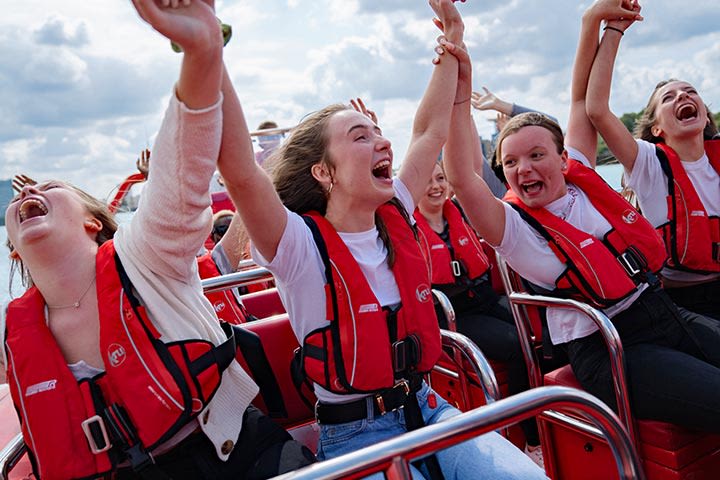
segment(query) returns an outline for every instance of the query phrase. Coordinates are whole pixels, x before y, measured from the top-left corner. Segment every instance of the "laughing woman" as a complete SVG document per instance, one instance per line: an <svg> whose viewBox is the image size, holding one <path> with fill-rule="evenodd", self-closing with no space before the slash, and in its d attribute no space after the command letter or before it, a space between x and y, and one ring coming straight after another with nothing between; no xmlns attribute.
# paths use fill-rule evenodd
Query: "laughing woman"
<svg viewBox="0 0 720 480"><path fill-rule="evenodd" d="M222 134L222 35L212 8L207 2L186 1L181 5L162 7L154 0L134 0L134 6L145 21L184 50L180 74L153 151L152 171L137 211L130 224L118 228L104 204L69 184L53 181L25 186L7 208L6 217L12 259L20 264L30 287L23 296L9 303L0 331L4 336L0 382L7 378L37 478L197 478L202 479L268 478L311 462L313 457L290 439L289 435L249 405L259 389L235 360L235 342L220 325L209 302L203 296L194 256L208 235L210 224L209 181L216 165Z"/></svg>
<svg viewBox="0 0 720 480"><path fill-rule="evenodd" d="M411 143L397 178L392 177L393 153L390 142L368 117L345 105L331 105L303 119L275 154L275 189L264 171L254 162L250 139L238 100L226 79L224 117L228 133L218 165L251 238L256 261L271 270L296 335L303 347L302 360L306 375L314 382L318 401L316 413L320 428L318 458L331 458L398 435L413 427L437 422L459 413L424 383L421 373L429 370L440 355L440 338L429 290L430 281L426 263L408 216L423 192L447 134L453 103L469 98L471 92L456 92L458 60L447 54L434 71L415 118ZM435 460L424 461L419 471L413 467L414 479L437 474L440 469L446 478L543 478L542 471L506 440L493 433L438 453ZM450 41L461 44L464 26L452 0L430 0L430 4L438 16ZM460 49L449 43L444 47L452 52Z"/></svg>
<svg viewBox="0 0 720 480"><path fill-rule="evenodd" d="M449 180L473 226L519 274L548 293L563 297L569 296L602 309L616 327L623 343L632 408L637 418L660 420L720 434L720 330L715 322L677 307L662 289L654 275L665 263L664 247L653 227L595 173L588 158L595 156L597 135L585 113L585 93L602 20L608 21L609 28L627 28L639 15L636 5L626 11L619 0L599 0L585 12L573 74L571 111L566 139L557 123L540 114L523 114L510 120L499 136L497 154L511 188L505 203L496 199L466 159L478 154L467 123L471 121L469 108L455 114L444 154ZM572 369L583 387L612 407L616 404L607 350L595 323L582 313L548 307L547 318L552 342L567 351Z"/></svg>
<svg viewBox="0 0 720 480"><path fill-rule="evenodd" d="M587 113L614 155L623 166L627 186L635 192L642 213L663 236L670 261L661 273L666 291L677 304L695 312L720 320L720 140L711 140L718 132L711 113L694 86L685 81L670 79L657 84L635 128L636 139L610 110L608 105L613 66L624 31L624 27L607 27L591 72L588 88Z"/></svg>

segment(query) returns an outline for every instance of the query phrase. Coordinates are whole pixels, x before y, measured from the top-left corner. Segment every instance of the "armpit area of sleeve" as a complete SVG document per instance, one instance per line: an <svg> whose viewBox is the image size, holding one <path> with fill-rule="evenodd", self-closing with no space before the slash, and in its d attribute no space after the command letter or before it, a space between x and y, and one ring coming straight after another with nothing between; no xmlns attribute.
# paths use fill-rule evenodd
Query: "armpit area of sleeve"
<svg viewBox="0 0 720 480"><path fill-rule="evenodd" d="M250 254L252 258L259 266L267 268L275 273L278 271L285 262L284 258L290 255L289 253L293 245L294 231L300 225L293 225L293 222L300 220L304 227L304 223L299 216L291 214L291 212L285 208L287 219L286 225L278 244L274 258L268 260L256 249L255 244L251 242Z"/></svg>

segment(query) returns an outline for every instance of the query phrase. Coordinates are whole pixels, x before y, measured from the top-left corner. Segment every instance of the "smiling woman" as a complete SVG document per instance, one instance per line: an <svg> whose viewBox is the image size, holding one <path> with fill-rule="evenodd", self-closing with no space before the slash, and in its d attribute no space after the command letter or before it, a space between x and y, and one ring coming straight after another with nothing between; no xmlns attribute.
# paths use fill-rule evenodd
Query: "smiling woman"
<svg viewBox="0 0 720 480"><path fill-rule="evenodd" d="M315 461L311 453L249 404L259 390L235 359L235 341L230 329L222 326L202 291L194 257L208 235L210 216L209 183L217 162L222 128L222 38L211 1L158 2L154 0L133 0L134 8L149 25L184 49L182 65L153 153L153 165L141 204L130 222L118 228L106 205L65 182L26 183L5 211L11 258L25 269L28 288L22 296L10 302L0 317L0 382L7 380L38 478L154 477L159 478L269 478Z"/></svg>
<svg viewBox="0 0 720 480"><path fill-rule="evenodd" d="M593 168L598 134L586 114L586 95L593 91L593 79L606 46L598 48L598 33L603 20L607 27L603 40L641 19L637 3L599 0L584 13L573 76L571 114L565 139L558 125L541 114L527 113L511 118L498 139L498 157L511 187L503 202L495 198L480 176L475 173L467 160L480 154L467 113L456 115L444 153L447 175L472 225L490 242L509 265L538 291L563 298L572 298L603 310L616 328L622 341L633 412L638 418L659 420L706 431L720 432L720 326L718 322L676 306L655 276L665 264L666 250L653 225L602 180ZM597 326L584 313L548 307L546 315L551 341L567 352L573 372L584 388L612 407L616 406L608 353ZM705 117L703 109L703 122L695 120L700 148ZM690 101L688 93L677 93L684 103ZM615 118L619 130L628 130ZM610 78L595 78L601 83Z"/></svg>
<svg viewBox="0 0 720 480"><path fill-rule="evenodd" d="M636 193L640 208L664 239L669 259L661 274L668 293L677 304L701 314L720 319L720 140L713 140L718 131L712 114L695 87L688 82L672 79L662 81L656 85L635 128L636 140L610 110L608 104L614 62L622 35L620 30L605 32L590 78L588 105L588 113L610 149L624 167L627 185Z"/></svg>
<svg viewBox="0 0 720 480"><path fill-rule="evenodd" d="M439 329L429 292L431 283L425 257L409 216L423 193L445 139L454 107L468 100L471 91L455 89L462 62L469 69L469 58L462 48L464 25L453 0L430 0L430 4L439 19L436 24L446 34L438 53L448 52L436 65L415 116L411 144L397 176L392 178L393 151L390 142L370 117L345 105L331 105L306 117L273 155L275 191L270 180L253 159L242 109L228 80L225 86L224 124L233 126L224 135L218 166L253 243L255 261L272 272L295 333L302 345L301 366L308 380L313 382L318 401L315 412L320 428L318 458L332 458L419 427L447 419L459 413L426 384L422 375L431 369L441 352ZM414 478L437 478L440 471L448 478L473 478L480 471L492 478L518 479L543 478L542 471L506 440L493 432L443 451L422 462L422 473L413 467Z"/></svg>

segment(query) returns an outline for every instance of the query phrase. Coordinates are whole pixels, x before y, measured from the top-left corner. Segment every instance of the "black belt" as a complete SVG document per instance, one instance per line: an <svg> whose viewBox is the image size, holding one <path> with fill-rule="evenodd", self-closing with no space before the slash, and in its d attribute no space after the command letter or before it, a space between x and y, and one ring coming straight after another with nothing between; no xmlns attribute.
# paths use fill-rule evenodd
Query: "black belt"
<svg viewBox="0 0 720 480"><path fill-rule="evenodd" d="M371 396L372 401L371 411L367 412L369 403L366 397L349 403L335 404L317 402L315 408L315 416L318 424L339 424L368 418L371 412L373 417L397 410L404 406L409 395L416 393L419 389L422 382L422 377L418 376L409 381L403 379L393 387Z"/></svg>

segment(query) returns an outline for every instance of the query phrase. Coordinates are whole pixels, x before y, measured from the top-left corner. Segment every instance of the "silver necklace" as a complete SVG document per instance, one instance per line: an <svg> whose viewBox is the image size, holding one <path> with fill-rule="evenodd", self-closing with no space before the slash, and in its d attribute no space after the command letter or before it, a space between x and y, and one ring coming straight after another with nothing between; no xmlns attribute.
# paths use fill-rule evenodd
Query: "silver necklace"
<svg viewBox="0 0 720 480"><path fill-rule="evenodd" d="M97 277L93 276L92 280L86 289L77 301L71 304L66 305L54 306L47 304L48 309L55 309L80 308L81 302L90 290L90 289L95 282L96 278Z"/></svg>

